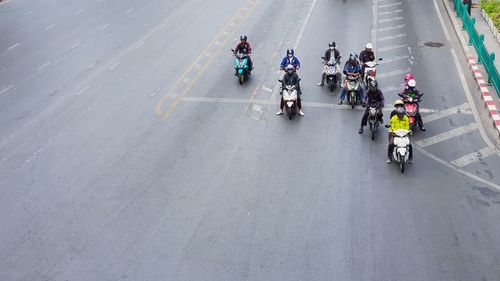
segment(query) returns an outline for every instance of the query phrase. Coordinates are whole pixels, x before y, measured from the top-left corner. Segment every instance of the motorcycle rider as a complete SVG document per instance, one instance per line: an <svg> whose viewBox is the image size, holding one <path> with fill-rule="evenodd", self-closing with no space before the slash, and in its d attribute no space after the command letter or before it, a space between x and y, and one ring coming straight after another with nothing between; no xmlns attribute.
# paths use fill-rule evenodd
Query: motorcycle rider
<svg viewBox="0 0 500 281"><path fill-rule="evenodd" d="M360 52L359 59L362 65L362 70L361 75L363 80L364 80L365 70L367 61L368 62L375 61L375 55L373 51L373 47L372 43L367 43L364 50Z"/></svg>
<svg viewBox="0 0 500 281"><path fill-rule="evenodd" d="M371 80L368 86L368 90L366 93L364 102L363 107L367 107L361 121L361 126L359 130L359 134L363 133L363 127L367 125L367 122L369 114L369 107L376 107L378 111L378 119L382 125L383 123L383 116L382 109L384 106L384 96L382 92L378 87L378 84L376 80Z"/></svg>
<svg viewBox="0 0 500 281"><path fill-rule="evenodd" d="M300 80L298 75L297 74L293 65L290 64L285 68L286 72L282 79L282 89L286 86L287 85L297 85L297 106L299 110L299 115L304 116L304 114L302 110L301 109L301 99L300 97L302 93L300 87ZM281 98L280 106L280 110L276 113L276 115L280 115L284 113L283 109L285 105L284 101L283 96ZM281 89L280 94L282 95L282 93Z"/></svg>
<svg viewBox="0 0 500 281"><path fill-rule="evenodd" d="M361 75L361 68L357 59L357 57L355 53L351 53L349 57L349 59L346 63L344 67L343 72L346 76L346 77L352 75ZM344 79L343 87L341 91L340 100L338 103L340 105L342 104L347 92L348 79ZM361 86L359 86L359 101L363 101L363 90Z"/></svg>
<svg viewBox="0 0 500 281"><path fill-rule="evenodd" d="M388 135L389 139L388 152L387 151L388 158L386 162L389 164L392 162L392 155L394 148L393 137L392 132L399 130L407 130L411 132L410 128L410 124L408 116L406 116L406 112L404 107L398 107L396 111L396 115L391 118L390 122L390 126L388 130L389 134ZM413 158L413 147L410 141L409 150L409 154L408 163L411 163Z"/></svg>
<svg viewBox="0 0 500 281"><path fill-rule="evenodd" d="M336 44L333 40L330 44L329 42L329 49L326 50L323 58L324 60L324 65L325 63L324 70L322 76L321 82L316 85L318 86L324 86L324 83L326 79L326 73L327 65L330 60L332 57L332 55L336 62L337 61L340 59L340 53L336 48Z"/></svg>
<svg viewBox="0 0 500 281"><path fill-rule="evenodd" d="M412 73L407 73L404 78L404 81L402 85L402 89L401 89L400 93L403 94L406 87L407 87L409 80L414 80L414 77Z"/></svg>
<svg viewBox="0 0 500 281"><path fill-rule="evenodd" d="M419 91L416 87L416 80L412 79L408 81L407 85L403 90L401 94L402 98L403 96L403 101L406 97L410 96L416 99L417 103L417 112L415 117L416 119L417 124L421 131L425 131L426 130L423 124L423 121L421 115L419 111L419 102L417 101L420 101L421 95Z"/></svg>
<svg viewBox="0 0 500 281"><path fill-rule="evenodd" d="M247 54L249 71L248 69L249 75L253 68L253 63L251 59L251 53L252 49L250 44L247 40L247 36L245 35L241 35L240 37L240 41L237 45L234 50L234 52L235 56L238 53ZM237 73L234 74L237 75Z"/></svg>
<svg viewBox="0 0 500 281"><path fill-rule="evenodd" d="M300 62L297 57L294 56L294 51L291 47L290 49L287 49L287 56L283 58L281 64L280 63L280 68L281 70L285 70L286 67L291 64L294 68L296 70L300 68Z"/></svg>

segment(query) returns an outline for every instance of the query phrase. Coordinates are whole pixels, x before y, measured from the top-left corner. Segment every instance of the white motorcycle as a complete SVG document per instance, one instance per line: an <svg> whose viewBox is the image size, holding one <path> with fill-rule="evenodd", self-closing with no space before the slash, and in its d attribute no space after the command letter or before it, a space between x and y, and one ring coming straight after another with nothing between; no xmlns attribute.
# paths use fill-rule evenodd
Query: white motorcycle
<svg viewBox="0 0 500 281"><path fill-rule="evenodd" d="M291 120L293 116L297 114L298 110L298 92L297 85L285 85L285 86L282 90L282 97L284 101L285 105L285 109L288 116L290 120ZM282 79L277 81L282 82Z"/></svg>
<svg viewBox="0 0 500 281"><path fill-rule="evenodd" d="M403 173L405 168L405 164L406 164L409 158L410 140L409 135L411 131L409 130L397 130L393 132L392 131L394 147L392 155L394 159L398 164L400 168L401 173Z"/></svg>
<svg viewBox="0 0 500 281"><path fill-rule="evenodd" d="M341 82L340 61L340 56L338 60L337 61L333 57L325 64L324 68L324 72L326 75L326 81L325 81L331 92L333 92L336 86L341 86Z"/></svg>
<svg viewBox="0 0 500 281"><path fill-rule="evenodd" d="M375 80L376 78L376 66L379 64L375 61L370 61L365 63L364 76L364 80L365 86L367 86L370 80ZM381 61L382 59L383 58L379 58L378 61Z"/></svg>

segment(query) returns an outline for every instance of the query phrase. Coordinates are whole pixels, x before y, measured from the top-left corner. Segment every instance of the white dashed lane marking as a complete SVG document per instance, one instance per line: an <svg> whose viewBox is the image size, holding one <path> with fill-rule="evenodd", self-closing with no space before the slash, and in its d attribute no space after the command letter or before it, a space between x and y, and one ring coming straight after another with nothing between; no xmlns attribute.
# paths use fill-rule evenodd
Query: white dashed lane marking
<svg viewBox="0 0 500 281"><path fill-rule="evenodd" d="M20 45L20 43L16 43L14 44L9 47L8 46L8 50L10 50L14 48L15 48Z"/></svg>
<svg viewBox="0 0 500 281"><path fill-rule="evenodd" d="M385 47L378 48L378 51L379 53L382 52L390 51L401 48L406 48L409 46L406 44L401 44L397 45L393 45Z"/></svg>
<svg viewBox="0 0 500 281"><path fill-rule="evenodd" d="M455 114L472 114L472 112L468 103L464 103L464 104L453 107L447 109L441 110L433 114L424 116L424 119L426 123L432 122L439 119Z"/></svg>
<svg viewBox="0 0 500 281"><path fill-rule="evenodd" d="M46 30L49 30L55 27L55 24L53 24L48 26L44 29Z"/></svg>

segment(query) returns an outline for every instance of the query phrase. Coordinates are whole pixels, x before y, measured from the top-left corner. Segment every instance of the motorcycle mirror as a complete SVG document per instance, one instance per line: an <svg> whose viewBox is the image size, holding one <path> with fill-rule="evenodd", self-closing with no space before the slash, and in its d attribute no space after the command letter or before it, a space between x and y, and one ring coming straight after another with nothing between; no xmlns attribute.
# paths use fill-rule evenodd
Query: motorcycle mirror
<svg viewBox="0 0 500 281"><path fill-rule="evenodd" d="M382 58L377 59L380 61L381 61L384 59Z"/></svg>
<svg viewBox="0 0 500 281"><path fill-rule="evenodd" d="M385 127L386 128L390 128L390 125L386 124Z"/></svg>
<svg viewBox="0 0 500 281"><path fill-rule="evenodd" d="M300 82L301 80L299 77L298 81Z"/></svg>
<svg viewBox="0 0 500 281"><path fill-rule="evenodd" d="M282 82L282 80L280 79L278 79L278 82Z"/></svg>
<svg viewBox="0 0 500 281"><path fill-rule="evenodd" d="M400 93L398 93L398 96L402 97L404 96Z"/></svg>
<svg viewBox="0 0 500 281"><path fill-rule="evenodd" d="M325 57L322 56L321 58L324 60L325 60Z"/></svg>
<svg viewBox="0 0 500 281"><path fill-rule="evenodd" d="M425 93L420 93L421 96L425 95L423 94Z"/></svg>
<svg viewBox="0 0 500 281"><path fill-rule="evenodd" d="M234 49L231 49L232 52L234 52Z"/></svg>

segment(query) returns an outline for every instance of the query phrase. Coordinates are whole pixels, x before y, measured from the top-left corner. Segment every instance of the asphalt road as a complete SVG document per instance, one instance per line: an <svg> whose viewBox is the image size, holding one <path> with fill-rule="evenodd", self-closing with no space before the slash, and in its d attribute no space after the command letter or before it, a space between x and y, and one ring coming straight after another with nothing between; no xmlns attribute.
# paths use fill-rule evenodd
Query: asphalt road
<svg viewBox="0 0 500 281"><path fill-rule="evenodd" d="M444 13L444 30L434 1L364 0L325 1L307 0L132 1L128 0L42 1L12 0L0 6L0 280L476 280L500 280L500 156L488 131L489 123L482 127L483 108L476 108L468 72L461 72L463 58ZM335 40L344 58L373 39L379 57L384 58L377 72L386 97L386 108L390 108L404 73L411 69L424 96L422 105L427 131L415 134L415 161L402 175L395 165L386 165L386 133L379 130L375 141L358 132L362 111L336 105L339 93L315 86L321 76L321 57L330 40ZM278 65L287 48L294 46L300 61L305 116L290 121L284 116L276 116ZM254 76L241 87L233 75L233 58L229 51L237 42L240 34L247 34L254 48ZM428 47L431 42L443 43L441 47Z"/></svg>

